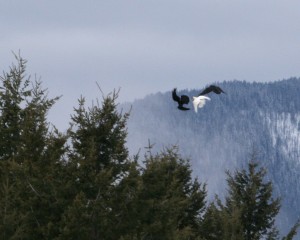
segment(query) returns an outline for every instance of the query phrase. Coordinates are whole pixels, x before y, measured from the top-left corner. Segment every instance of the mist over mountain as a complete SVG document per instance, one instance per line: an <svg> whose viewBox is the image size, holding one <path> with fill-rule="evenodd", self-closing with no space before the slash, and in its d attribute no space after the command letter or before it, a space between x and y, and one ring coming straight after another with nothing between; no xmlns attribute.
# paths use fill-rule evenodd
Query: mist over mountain
<svg viewBox="0 0 300 240"><path fill-rule="evenodd" d="M226 193L226 170L232 171L245 167L254 151L261 166L265 167L268 172L268 177L272 182L275 195L282 197L282 205L278 220L278 225L283 232L288 231L287 227L291 227L300 216L300 93L300 78L290 78L290 79L268 83L251 83L243 81L233 81L217 83L227 94L216 95L212 93L208 96L212 99L201 109L195 114L191 101L189 105L191 111L181 111L177 109L177 103L172 100L171 92L153 94L129 104L120 105L125 110L132 106L131 113L128 123L128 131L127 146L131 155L136 154L139 150L142 155L149 142L153 145L152 152L160 151L164 147L168 147L178 144L181 155L189 159L193 168L193 175L201 181L207 183L208 195L208 200L212 200L217 193L222 200ZM191 97L199 94L202 88L191 90L177 90L178 95L185 94Z"/></svg>

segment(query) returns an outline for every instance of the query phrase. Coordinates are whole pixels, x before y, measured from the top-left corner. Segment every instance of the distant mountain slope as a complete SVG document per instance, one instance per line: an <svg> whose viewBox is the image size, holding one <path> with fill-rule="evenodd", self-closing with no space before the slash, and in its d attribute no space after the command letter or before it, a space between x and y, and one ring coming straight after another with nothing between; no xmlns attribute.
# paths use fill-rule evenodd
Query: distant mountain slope
<svg viewBox="0 0 300 240"><path fill-rule="evenodd" d="M217 83L228 95L221 95L209 94L211 100L196 114L193 110L191 102L189 106L191 111L180 111L171 97L171 92L154 94L133 102L131 115L128 124L128 147L131 154L137 153L139 149L143 150L148 144L148 140L154 144L154 151L159 151L165 146L178 145L182 155L190 159L193 167L193 172L202 182L206 182L210 199L216 194L223 197L226 189L225 170L233 171L245 165L253 149L256 149L261 165L268 169L268 176L273 183L275 193L282 197L282 207L278 222L283 230L292 225L300 215L300 93L300 79L292 78L291 79L268 83L248 83L244 81L236 81ZM201 89L189 91L178 91L178 95L185 94L189 96L196 96Z"/></svg>

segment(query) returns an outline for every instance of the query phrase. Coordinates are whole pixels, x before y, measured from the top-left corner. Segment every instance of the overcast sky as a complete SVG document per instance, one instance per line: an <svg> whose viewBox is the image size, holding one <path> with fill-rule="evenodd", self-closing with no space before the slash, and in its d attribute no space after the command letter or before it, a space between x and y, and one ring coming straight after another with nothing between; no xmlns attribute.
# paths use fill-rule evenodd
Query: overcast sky
<svg viewBox="0 0 300 240"><path fill-rule="evenodd" d="M133 101L151 93L171 91L175 86L179 89L199 89L210 83L226 80L273 81L300 75L300 0L294 0L194 0L155 0L100 0L96 1L60 0L29 0L23 1L9 0L0 0L0 62L1 70L7 70L14 60L12 53L21 50L21 56L28 60L28 74L40 76L44 87L48 88L50 96L64 95L50 113L51 120L59 127L65 127L74 106L77 106L77 100L82 94L89 101L101 96L95 82L99 83L104 93L108 93L114 89L121 88L119 101Z"/></svg>

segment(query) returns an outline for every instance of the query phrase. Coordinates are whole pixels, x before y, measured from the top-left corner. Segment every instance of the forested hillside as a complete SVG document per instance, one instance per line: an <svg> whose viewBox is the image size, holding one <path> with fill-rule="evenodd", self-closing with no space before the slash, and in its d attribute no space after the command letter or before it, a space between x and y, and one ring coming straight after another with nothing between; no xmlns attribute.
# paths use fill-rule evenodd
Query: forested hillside
<svg viewBox="0 0 300 240"><path fill-rule="evenodd" d="M26 60L16 55L16 62L0 78L0 239L26 239L131 240L184 240L188 239L201 240L229 240L234 239L247 240L278 239L289 240L294 239L300 223L296 220L288 226L285 237L281 237L275 219L281 209L281 201L278 195L284 183L290 183L290 179L296 179L296 160L289 160L293 165L283 159L285 151L291 151L275 137L282 131L281 122L272 134L276 139L270 145L278 144L278 151L274 150L274 156L268 155L267 161L261 161L254 150L247 156L237 160L234 150L230 150L229 140L224 151L219 135L224 139L230 135L221 123L228 124L230 117L225 114L222 120L213 118L213 111L222 110L222 105L207 113L211 120L207 138L186 139L192 144L183 144L184 134L180 140L176 139L176 134L188 131L190 125L201 125L196 130L204 136L205 115L184 115L174 110L167 94L161 96L167 101L159 106L166 107L163 111L155 102L149 105L153 114L147 117L140 112L139 117L150 121L156 119L156 109L161 113L155 122L139 122L144 131L149 127L149 138L154 136L168 144L165 132L161 127L175 128L169 132L171 139L176 141L177 145L163 148L158 152L149 144L145 155L134 155L129 153L126 143L128 139L128 122L132 117L127 111L120 112L117 105L118 91L103 97L93 105L87 105L84 98L79 99L70 120L70 128L61 134L47 119L47 115L52 106L61 99L48 97L48 93L39 81L32 81L26 71ZM194 148L204 151L200 144L206 144L207 155L197 156L197 165L193 158ZM211 186L208 173L213 173L218 183L222 183L219 188ZM213 200L207 197L207 192L216 191L223 192ZM225 172L227 164L222 163L230 155L231 170ZM239 130L232 125L233 137L239 137ZM272 129L270 113L264 124ZM285 177L285 182L273 184L277 177ZM231 97L219 102L229 107ZM287 192L286 198L298 194L296 188L293 193ZM195 168L184 155L190 155ZM209 151L217 150L209 160ZM218 177L218 170L224 174L224 178ZM132 121L137 117L134 109ZM215 148L210 148L209 143L214 143ZM239 149L239 154L243 157L243 150ZM238 160L245 162L239 167ZM239 146L240 142L236 139L235 145ZM213 162L212 168L209 161ZM165 122L168 117L169 123Z"/></svg>
<svg viewBox="0 0 300 240"><path fill-rule="evenodd" d="M282 209L278 219L281 227L285 229L300 216L300 94L300 79L292 78L285 80L268 83L250 83L243 81L222 82L218 84L227 94L218 95L210 93L211 100L196 114L193 110L192 102L188 106L192 109L188 111L181 111L177 109L177 103L172 100L171 92L153 94L132 103L131 117L128 122L128 146L131 153L143 151L149 140L155 150L172 145L180 145L180 154L191 159L193 175L198 177L200 181L208 183L208 198L212 199L216 193L222 198L226 192L225 170L232 170L243 167L247 164L251 151L256 151L260 164L268 170L268 178L273 182L276 195L282 197ZM178 95L185 94L191 97L199 94L202 89L193 90L186 90L178 91ZM127 108L124 104L122 107Z"/></svg>

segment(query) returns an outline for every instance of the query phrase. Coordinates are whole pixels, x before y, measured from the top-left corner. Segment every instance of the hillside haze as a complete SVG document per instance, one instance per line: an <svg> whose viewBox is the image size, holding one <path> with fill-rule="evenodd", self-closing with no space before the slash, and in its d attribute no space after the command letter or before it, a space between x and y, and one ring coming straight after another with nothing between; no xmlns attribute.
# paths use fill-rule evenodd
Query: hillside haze
<svg viewBox="0 0 300 240"><path fill-rule="evenodd" d="M217 84L228 94L217 95L210 92L211 101L207 101L205 106L196 113L194 112L192 102L189 103L190 111L181 111L177 109L177 103L172 100L171 92L153 94L129 104L132 108L128 124L128 133L127 144L130 154L143 153L149 142L153 145L152 152L160 151L162 148L177 145L182 156L190 160L193 170L193 175L201 181L207 183L208 195L208 200L212 200L217 193L222 200L226 193L226 170L232 171L245 167L254 152L261 166L265 167L268 172L268 180L272 181L275 196L280 196L282 200L282 207L277 219L277 223L281 231L286 232L300 216L300 133L300 79L296 78L268 83L250 83L243 81L222 82ZM177 89L178 95L185 94L191 98L199 94L202 89L195 89L190 91ZM127 109L129 105L123 104L122 108Z"/></svg>

